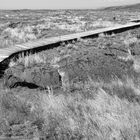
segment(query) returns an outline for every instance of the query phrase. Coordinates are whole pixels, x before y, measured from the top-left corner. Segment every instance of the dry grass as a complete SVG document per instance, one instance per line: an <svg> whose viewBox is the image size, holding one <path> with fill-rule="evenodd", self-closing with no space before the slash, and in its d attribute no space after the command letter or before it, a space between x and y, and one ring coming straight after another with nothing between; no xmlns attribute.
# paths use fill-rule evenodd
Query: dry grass
<svg viewBox="0 0 140 140"><path fill-rule="evenodd" d="M27 55L26 56L22 53L23 54L20 54L17 60L11 60L9 64L9 67L12 67L19 64L22 64L25 68L36 65L37 64L42 64L46 63L45 59L46 58L40 55L35 53L36 54L32 54L30 53Z"/></svg>
<svg viewBox="0 0 140 140"><path fill-rule="evenodd" d="M6 29L2 31L0 39L1 45L1 47L9 47L13 45L26 42L30 40L33 40L37 39L36 35L34 34L33 29L31 26L27 26L26 28L26 26L22 28L17 28L19 27L12 29L14 28L6 28Z"/></svg>
<svg viewBox="0 0 140 140"><path fill-rule="evenodd" d="M95 99L88 99L81 96L80 92L75 94L75 96L67 95L69 96L61 95L57 96L53 95L49 95L43 94L41 105L44 111L43 115L45 119L45 132L47 137L51 139L51 138L62 139L91 139L108 140L108 139L112 140L117 139L117 140L122 139L139 139L139 132L140 128L139 126L140 118L139 120L140 114L140 105L137 103L131 103L127 100L121 99L115 95L113 96L110 95L102 89L98 88L95 92L91 91Z"/></svg>
<svg viewBox="0 0 140 140"><path fill-rule="evenodd" d="M11 93L3 94L1 101L4 113L9 112L9 114L4 118L8 125L2 124L7 128L3 129L1 133L6 135L11 134L17 136L22 135L28 137L30 136L35 137L47 139L55 139L59 140L66 139L72 140L73 139L78 140L82 139L83 140L115 140L139 140L140 138L139 134L140 130L140 102L136 100L129 100L131 96L140 96L139 88L134 85L133 81L129 80L127 82L115 81L110 84L100 83L96 83L92 81L89 81L83 85L75 86L76 90L73 92L68 92L66 93L62 91L54 94L51 89L48 95L47 92L35 91L33 95L33 93L26 93L24 92L19 94L15 93L13 94ZM12 130L7 129L9 125ZM1 116L3 116L3 112L1 112Z"/></svg>

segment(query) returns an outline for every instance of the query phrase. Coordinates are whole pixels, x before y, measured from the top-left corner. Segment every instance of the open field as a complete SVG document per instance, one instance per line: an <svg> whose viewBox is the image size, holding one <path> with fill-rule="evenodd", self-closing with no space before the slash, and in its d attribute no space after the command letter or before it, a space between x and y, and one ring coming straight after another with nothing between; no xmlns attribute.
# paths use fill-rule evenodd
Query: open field
<svg viewBox="0 0 140 140"><path fill-rule="evenodd" d="M41 38L45 38L50 37L78 32L101 28L105 27L109 27L127 23L131 19L140 18L139 14L140 12L138 8L137 8L133 10L128 10L131 8L119 10L115 9L95 10L58 10L60 11L54 10L22 10L4 11L0 11L0 42L1 46L0 47L9 47L14 44L26 42L30 40L35 40Z"/></svg>
<svg viewBox="0 0 140 140"><path fill-rule="evenodd" d="M121 33L109 35L101 34L96 38L78 39L77 41L62 43L59 47L33 54L29 53L26 57L23 53L17 58L13 58L8 65L3 76L0 80L0 138L10 139L11 138L15 139L48 140L140 140L140 60L140 28L138 28ZM127 23L132 18L140 18L140 11L138 6L130 7L116 7L98 10L79 10L39 11L24 10L4 11L0 12L1 24L0 31L1 43L1 47L8 47L17 43L27 42L29 40L34 40L47 37L61 35L93 29L108 27Z"/></svg>

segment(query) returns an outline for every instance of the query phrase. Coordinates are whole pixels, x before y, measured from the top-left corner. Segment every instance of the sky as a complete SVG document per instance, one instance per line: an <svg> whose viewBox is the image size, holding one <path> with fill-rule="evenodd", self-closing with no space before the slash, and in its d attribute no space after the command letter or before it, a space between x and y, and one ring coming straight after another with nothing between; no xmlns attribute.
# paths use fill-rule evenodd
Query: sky
<svg viewBox="0 0 140 140"><path fill-rule="evenodd" d="M140 3L140 0L0 0L0 9L72 9L70 8L77 9L94 9L102 7L112 6L123 5L127 5L131 4Z"/></svg>

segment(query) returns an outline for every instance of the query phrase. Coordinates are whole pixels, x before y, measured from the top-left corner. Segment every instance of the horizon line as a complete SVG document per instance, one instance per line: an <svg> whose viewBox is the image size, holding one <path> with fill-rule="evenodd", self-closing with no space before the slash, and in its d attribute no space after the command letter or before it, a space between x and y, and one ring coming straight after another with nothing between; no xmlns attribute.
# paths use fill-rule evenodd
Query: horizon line
<svg viewBox="0 0 140 140"><path fill-rule="evenodd" d="M104 6L93 8L94 7L90 8L45 8L47 9L41 8L12 8L14 9L10 8L3 8L1 9L0 7L0 10L100 10L106 8L120 7L131 6L135 5L140 4L140 2L133 4L118 5L112 6L114 5L110 6Z"/></svg>

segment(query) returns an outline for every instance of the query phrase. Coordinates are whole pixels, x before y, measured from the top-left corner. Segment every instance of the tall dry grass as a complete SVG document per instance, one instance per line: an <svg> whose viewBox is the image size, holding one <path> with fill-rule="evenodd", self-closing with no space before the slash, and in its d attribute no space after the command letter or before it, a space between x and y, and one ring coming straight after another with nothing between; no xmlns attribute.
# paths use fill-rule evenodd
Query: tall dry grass
<svg viewBox="0 0 140 140"><path fill-rule="evenodd" d="M49 94L47 91L37 91L31 92L23 91L19 93L6 93L1 94L0 102L1 104L0 108L4 110L0 110L1 120L3 126L0 132L5 135L9 135L20 136L41 138L46 140L50 139L65 140L94 140L132 140L140 140L140 100L138 100L140 96L140 89L132 82L134 81L128 79L126 82L120 81L112 81L112 83L108 84L102 82L100 83L96 83L90 80L86 83L82 85L74 85L75 90L67 92L59 91L54 93L52 89L49 90Z"/></svg>
<svg viewBox="0 0 140 140"><path fill-rule="evenodd" d="M45 137L49 139L76 139L91 140L95 139L100 140L115 140L113 139L119 140L126 139L130 140L135 139L140 139L139 135L140 127L139 128L140 122L140 107L139 103L133 102L130 103L129 100L122 98L118 97L118 95L109 95L106 91L101 88L97 88L96 92L90 91L94 98L83 98L81 92L77 92L72 96L70 95L66 96L61 94L57 96L53 95L48 95L44 94L41 99L41 105L43 109L43 115L45 119L45 124L43 129ZM117 87L121 89L120 85ZM116 90L117 94L120 92ZM99 86L97 83L97 87Z"/></svg>
<svg viewBox="0 0 140 140"><path fill-rule="evenodd" d="M5 47L9 47L14 45L17 44L26 42L30 40L34 40L37 39L37 38L33 30L33 27L31 26L24 26L26 27L22 27L10 28L9 27L3 30L0 37L1 46L0 46L1 48Z"/></svg>
<svg viewBox="0 0 140 140"><path fill-rule="evenodd" d="M15 60L13 59L10 61L9 66L10 67L20 64L22 64L25 68L36 65L37 64L45 64L46 63L45 58L45 57L35 53L36 54L29 53L29 54L25 56L24 53L23 53L19 54L19 55L18 59Z"/></svg>

